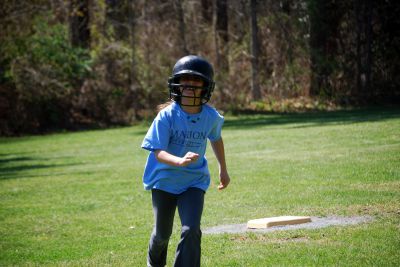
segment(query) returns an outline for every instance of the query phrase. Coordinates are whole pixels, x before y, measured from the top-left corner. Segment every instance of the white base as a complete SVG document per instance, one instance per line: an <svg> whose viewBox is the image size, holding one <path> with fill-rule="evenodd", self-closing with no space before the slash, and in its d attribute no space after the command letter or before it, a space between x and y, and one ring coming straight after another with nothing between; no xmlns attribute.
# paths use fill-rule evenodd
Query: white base
<svg viewBox="0 0 400 267"><path fill-rule="evenodd" d="M250 220L247 223L247 228L258 229L267 228L275 226L289 225L305 223L311 222L311 218L308 216L281 216L277 217L273 217L265 218Z"/></svg>

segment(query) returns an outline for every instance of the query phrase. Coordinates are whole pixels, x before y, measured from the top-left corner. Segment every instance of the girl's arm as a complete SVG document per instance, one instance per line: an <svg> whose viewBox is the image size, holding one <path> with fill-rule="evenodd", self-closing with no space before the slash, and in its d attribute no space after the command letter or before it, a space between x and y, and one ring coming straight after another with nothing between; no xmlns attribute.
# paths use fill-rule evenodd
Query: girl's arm
<svg viewBox="0 0 400 267"><path fill-rule="evenodd" d="M157 150L154 152L157 160L160 162L173 166L181 167L186 166L191 163L196 161L198 159L199 155L195 153L191 152L187 152L185 156L183 157L178 157L171 154L164 150Z"/></svg>
<svg viewBox="0 0 400 267"><path fill-rule="evenodd" d="M218 162L219 166L220 183L218 187L219 191L227 187L230 182L230 178L228 173L227 170L225 158L225 154L224 145L222 138L222 137L218 140L210 143L213 149L213 150Z"/></svg>

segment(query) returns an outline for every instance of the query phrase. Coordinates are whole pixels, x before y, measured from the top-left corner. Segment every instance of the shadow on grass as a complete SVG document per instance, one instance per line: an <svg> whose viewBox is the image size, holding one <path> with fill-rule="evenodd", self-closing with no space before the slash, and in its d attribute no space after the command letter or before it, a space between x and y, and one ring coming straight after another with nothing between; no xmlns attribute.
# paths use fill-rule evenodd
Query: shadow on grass
<svg viewBox="0 0 400 267"><path fill-rule="evenodd" d="M397 108L377 108L342 111L334 111L328 112L324 111L318 112L294 113L243 113L231 119L227 119L224 124L224 128L242 129L243 128L264 126L292 124L294 128L329 125L334 124L345 124L380 121L400 118L400 108L396 107Z"/></svg>
<svg viewBox="0 0 400 267"><path fill-rule="evenodd" d="M31 157L24 157L8 158L3 158L5 154L0 154L0 166L3 166L1 165L6 164L12 162L26 161L33 160L33 158Z"/></svg>
<svg viewBox="0 0 400 267"><path fill-rule="evenodd" d="M142 136L144 137L147 133L147 127L145 130L135 131L131 133L131 135L138 136ZM150 127L149 125L148 129Z"/></svg>
<svg viewBox="0 0 400 267"><path fill-rule="evenodd" d="M80 164L71 163L65 164L49 164L49 159L28 157L29 156L22 156L16 157L12 154L0 154L0 180L32 177L49 176L49 173L44 173L33 175L30 172L43 169L49 169L50 172L53 168L73 166ZM40 163L40 161L44 161L46 163ZM54 173L53 175L58 175L58 173Z"/></svg>

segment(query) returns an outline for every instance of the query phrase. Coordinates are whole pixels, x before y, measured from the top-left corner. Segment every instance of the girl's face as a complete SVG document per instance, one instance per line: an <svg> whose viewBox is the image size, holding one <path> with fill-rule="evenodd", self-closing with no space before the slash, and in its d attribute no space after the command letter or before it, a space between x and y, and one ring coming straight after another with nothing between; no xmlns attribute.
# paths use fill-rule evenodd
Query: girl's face
<svg viewBox="0 0 400 267"><path fill-rule="evenodd" d="M181 99L181 104L185 106L200 106L201 104L201 97L202 89L200 88L195 88L197 87L201 87L204 85L204 81L198 78L194 77L185 77L185 76L180 79L180 84L183 86L179 88L182 96Z"/></svg>

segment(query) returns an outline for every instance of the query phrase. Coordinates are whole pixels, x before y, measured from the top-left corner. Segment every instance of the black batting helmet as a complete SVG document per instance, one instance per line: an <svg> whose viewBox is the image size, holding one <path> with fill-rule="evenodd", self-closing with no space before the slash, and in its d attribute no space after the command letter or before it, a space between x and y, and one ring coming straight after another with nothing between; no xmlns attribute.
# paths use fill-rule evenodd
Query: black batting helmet
<svg viewBox="0 0 400 267"><path fill-rule="evenodd" d="M210 98L214 88L215 83L213 79L214 73L212 65L208 61L201 57L193 55L189 55L182 58L177 61L174 67L172 72L172 76L168 80L168 85L171 99L181 104L181 92L178 88L185 87L180 84L180 78L187 75L192 76L199 78L204 82L202 87L201 100L201 104L204 104L208 102Z"/></svg>

